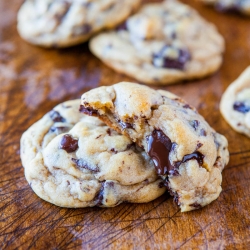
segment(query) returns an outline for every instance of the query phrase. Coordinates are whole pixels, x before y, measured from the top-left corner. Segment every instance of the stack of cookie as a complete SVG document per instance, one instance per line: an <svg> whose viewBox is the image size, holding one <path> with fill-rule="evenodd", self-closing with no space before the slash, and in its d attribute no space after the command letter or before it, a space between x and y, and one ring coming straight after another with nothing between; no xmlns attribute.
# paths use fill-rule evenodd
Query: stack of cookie
<svg viewBox="0 0 250 250"><path fill-rule="evenodd" d="M143 203L155 199L167 191L171 194L182 212L200 208L217 199L221 191L222 171L229 159L228 147L226 138L215 131L196 110L180 98L166 91L153 89L136 83L122 82L108 87L100 87L83 94L81 100L68 101L57 106L26 131L21 138L21 156L26 178L37 195L47 201L62 207L85 207L89 206L112 207L124 202ZM105 1L89 0L34 0L23 3L18 15L18 29L21 36L29 42L40 46L61 48L78 44L91 39L89 43L90 50L107 65L144 83L165 85L207 76L218 70L222 62L222 56L224 49L224 40L215 27L202 18L195 10L177 1L169 0L158 3L145 4L140 8L140 0ZM238 131L249 135L250 87L249 69L226 92L221 103L221 111L226 119L233 122L232 127Z"/></svg>

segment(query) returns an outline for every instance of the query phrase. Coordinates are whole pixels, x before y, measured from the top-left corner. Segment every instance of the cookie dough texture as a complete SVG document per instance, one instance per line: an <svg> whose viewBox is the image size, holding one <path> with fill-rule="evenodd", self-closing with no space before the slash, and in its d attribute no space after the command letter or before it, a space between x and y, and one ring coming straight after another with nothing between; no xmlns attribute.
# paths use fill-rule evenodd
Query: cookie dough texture
<svg viewBox="0 0 250 250"><path fill-rule="evenodd" d="M230 11L237 12L241 13L245 15L250 15L250 0L202 0L203 2L207 4L212 5L219 11L226 12Z"/></svg>
<svg viewBox="0 0 250 250"><path fill-rule="evenodd" d="M223 95L221 101L220 105L220 109L221 113L225 119L230 125L233 129L240 133L242 133L250 137L250 67L248 67L227 89Z"/></svg>
<svg viewBox="0 0 250 250"><path fill-rule="evenodd" d="M172 84L184 80L189 80L197 78L201 78L213 73L219 68L222 62L222 54L224 50L224 40L213 24L207 22L192 8L177 1L166 0L161 3L152 3L144 5L139 12L127 19L123 26L116 30L99 34L90 41L90 50L107 65L118 71L133 77L139 81L149 84Z"/></svg>
<svg viewBox="0 0 250 250"><path fill-rule="evenodd" d="M46 47L66 47L78 44L87 40L95 33L103 29L111 29L123 21L140 6L140 0L69 0L26 0L19 10L18 17L18 31L22 38L30 43Z"/></svg>
<svg viewBox="0 0 250 250"><path fill-rule="evenodd" d="M208 204L217 198L221 192L222 172L224 166L228 163L229 157L226 138L213 130L204 119L197 111L178 97L166 91L160 90L154 90L148 87L133 83L123 82L107 87L101 87L90 91L82 95L81 102L81 111L90 115L96 115L112 128L128 136L141 147L151 156L155 164L156 171L162 179L182 211L187 211L199 208Z"/></svg>
<svg viewBox="0 0 250 250"><path fill-rule="evenodd" d="M148 202L158 197L164 193L167 189L162 185L162 180L156 175L153 163L145 152L137 146L127 137L116 132L108 127L97 118L84 115L79 112L80 99L60 104L47 114L40 120L29 128L23 135L21 139L21 157L25 172L25 176L30 186L38 196L47 201L62 207L80 207L95 206L110 207L115 206L124 201L137 203Z"/></svg>

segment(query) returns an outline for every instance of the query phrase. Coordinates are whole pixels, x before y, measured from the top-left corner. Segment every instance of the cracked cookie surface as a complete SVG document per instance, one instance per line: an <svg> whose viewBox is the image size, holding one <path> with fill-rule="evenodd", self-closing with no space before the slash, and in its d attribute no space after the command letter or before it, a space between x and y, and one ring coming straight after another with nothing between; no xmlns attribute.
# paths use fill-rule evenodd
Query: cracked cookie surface
<svg viewBox="0 0 250 250"><path fill-rule="evenodd" d="M132 202L137 203L148 202L158 197L164 193L166 189L162 184L162 180L156 175L153 162L143 150L137 146L127 137L118 133L114 130L108 127L97 118L84 115L79 112L80 99L66 102L57 106L40 120L30 127L23 135L21 139L21 157L25 172L25 176L29 184L36 194L43 199L56 205L64 207L80 207L95 206L110 207L115 206L123 202Z"/></svg>
<svg viewBox="0 0 250 250"><path fill-rule="evenodd" d="M224 40L213 24L207 22L192 8L177 1L166 0L161 3L152 3L144 5L136 14L128 18L126 22L115 31L106 32L102 33L91 39L89 46L91 51L106 64L119 72L126 74L138 80L148 84L172 84L183 80L187 80L204 77L216 71L220 66L222 62L222 54L224 50Z"/></svg>
<svg viewBox="0 0 250 250"><path fill-rule="evenodd" d="M242 133L250 137L250 67L248 67L226 90L223 95L221 101L220 106L220 110L222 114L225 119L236 132Z"/></svg>
<svg viewBox="0 0 250 250"><path fill-rule="evenodd" d="M215 132L197 111L178 97L166 91L160 90L154 90L148 87L133 83L123 82L107 87L101 87L92 90L82 95L80 112L93 116L97 116L104 121L107 125L128 136L136 143L145 150L154 162L156 171L162 179L182 211L187 211L199 208L208 204L217 198L221 191L221 187L222 177L221 173L224 167L228 163L229 157L227 146L227 141L225 137Z"/></svg>
<svg viewBox="0 0 250 250"><path fill-rule="evenodd" d="M123 21L140 6L140 0L121 0L117 1L113 0L26 0L19 10L18 17L18 31L22 38L33 44L34 44L46 47L66 47L78 44L88 40L94 33L102 29L111 29Z"/></svg>

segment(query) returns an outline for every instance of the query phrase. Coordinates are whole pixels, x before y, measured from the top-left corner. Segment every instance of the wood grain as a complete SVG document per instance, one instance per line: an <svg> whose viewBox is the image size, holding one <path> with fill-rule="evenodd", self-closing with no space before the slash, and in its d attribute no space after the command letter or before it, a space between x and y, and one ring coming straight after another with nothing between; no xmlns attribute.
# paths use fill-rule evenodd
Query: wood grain
<svg viewBox="0 0 250 250"><path fill-rule="evenodd" d="M231 155L230 163L223 172L223 191L217 200L203 209L186 213L180 213L179 209L173 204L172 199L165 195L154 201L147 204L122 204L117 207L108 209L97 208L69 209L60 208L43 201L34 194L25 179L19 155L19 140L22 133L31 125L57 104L70 99L79 98L84 91L102 85L110 85L120 81L133 79L117 73L105 66L88 51L87 43L69 49L59 50L47 50L32 46L21 40L16 31L16 14L22 0L8 1L1 0L0 5L0 190L0 249L250 249L250 140L246 137L235 132L226 124L218 110L221 95L228 85L250 64L250 42L249 29L250 19L235 15L228 15L216 13L212 8L202 6L198 1L184 1L195 7L205 17L216 25L227 41L227 45L222 68L212 76L203 80L190 82L169 86L163 88L179 95L198 108L200 112L217 131L223 134L228 138Z"/></svg>

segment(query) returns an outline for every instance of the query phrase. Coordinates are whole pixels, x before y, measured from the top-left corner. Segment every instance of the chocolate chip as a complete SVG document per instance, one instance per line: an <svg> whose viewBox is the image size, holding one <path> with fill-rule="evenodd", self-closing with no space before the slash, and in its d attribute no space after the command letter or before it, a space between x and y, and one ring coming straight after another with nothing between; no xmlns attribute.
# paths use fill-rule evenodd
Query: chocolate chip
<svg viewBox="0 0 250 250"><path fill-rule="evenodd" d="M198 141L196 149L198 149L203 146L203 144L199 142Z"/></svg>
<svg viewBox="0 0 250 250"><path fill-rule="evenodd" d="M50 128L50 132L54 133L58 135L69 131L70 129L70 127L58 126L60 127L53 126Z"/></svg>
<svg viewBox="0 0 250 250"><path fill-rule="evenodd" d="M182 49L173 48L173 47L166 45L157 53L153 54L153 65L157 67L166 68L176 69L183 70L185 66L186 62L188 62L191 58L189 51ZM176 52L177 56L175 57L171 57L166 55L166 51L168 50L170 49Z"/></svg>
<svg viewBox="0 0 250 250"><path fill-rule="evenodd" d="M193 109L189 104L185 104L184 106L183 104L183 108L189 109Z"/></svg>
<svg viewBox="0 0 250 250"><path fill-rule="evenodd" d="M159 188L163 188L165 186L164 183L165 182L160 182L158 185Z"/></svg>
<svg viewBox="0 0 250 250"><path fill-rule="evenodd" d="M113 148L112 147L110 151L116 154L119 152L117 151Z"/></svg>
<svg viewBox="0 0 250 250"><path fill-rule="evenodd" d="M107 130L108 135L111 136L111 129L109 127Z"/></svg>
<svg viewBox="0 0 250 250"><path fill-rule="evenodd" d="M104 185L105 182L102 182L101 185L101 187L98 194L96 195L94 199L96 202L96 206L101 206L103 203L103 199Z"/></svg>
<svg viewBox="0 0 250 250"><path fill-rule="evenodd" d="M189 204L189 206L196 208L194 209L199 209L203 207L198 203L196 202L192 204Z"/></svg>
<svg viewBox="0 0 250 250"><path fill-rule="evenodd" d="M55 122L65 122L66 121L65 118L62 117L58 111L53 110L49 112L49 115L51 119Z"/></svg>
<svg viewBox="0 0 250 250"><path fill-rule="evenodd" d="M200 122L197 120L191 120L193 121L189 121L189 123L196 131L199 126Z"/></svg>
<svg viewBox="0 0 250 250"><path fill-rule="evenodd" d="M246 113L250 111L250 106L247 106L244 102L240 102L238 101L234 103L233 108L235 110L242 113Z"/></svg>
<svg viewBox="0 0 250 250"><path fill-rule="evenodd" d="M207 132L203 129L200 130L200 135L203 136L207 136Z"/></svg>
<svg viewBox="0 0 250 250"><path fill-rule="evenodd" d="M133 124L126 122L124 122L119 119L117 121L121 126L123 130L126 129L131 128L129 129L133 129Z"/></svg>
<svg viewBox="0 0 250 250"><path fill-rule="evenodd" d="M182 163L187 162L187 161L195 159L199 164L199 166L202 166L203 164L203 160L205 156L199 152L197 151L191 154L185 155L183 158Z"/></svg>
<svg viewBox="0 0 250 250"><path fill-rule="evenodd" d="M86 161L85 160L81 158L79 159L71 158L71 159L79 168L83 168L89 170L89 171L98 172L100 171L98 167L98 166L93 167L88 165Z"/></svg>
<svg viewBox="0 0 250 250"><path fill-rule="evenodd" d="M154 130L152 134L147 137L148 146L147 144L147 151L149 155L152 159L154 163L156 170L159 175L164 175L174 168L170 162L169 159L169 154L172 148L172 143L169 137L168 137L160 130Z"/></svg>
<svg viewBox="0 0 250 250"><path fill-rule="evenodd" d="M127 26L126 21L117 26L116 30L119 31L125 30L126 31L127 30Z"/></svg>
<svg viewBox="0 0 250 250"><path fill-rule="evenodd" d="M89 24L85 24L79 27L75 27L75 31L74 29L73 34L81 35L90 33L92 29L91 25Z"/></svg>
<svg viewBox="0 0 250 250"><path fill-rule="evenodd" d="M96 110L90 107L85 107L82 105L80 105L79 111L87 115L92 116L98 116L99 114L98 110Z"/></svg>
<svg viewBox="0 0 250 250"><path fill-rule="evenodd" d="M78 148L78 139L73 138L71 135L67 134L65 134L62 138L59 144L59 149L62 149L69 153L76 151Z"/></svg>

